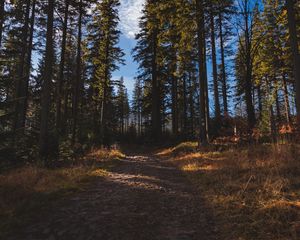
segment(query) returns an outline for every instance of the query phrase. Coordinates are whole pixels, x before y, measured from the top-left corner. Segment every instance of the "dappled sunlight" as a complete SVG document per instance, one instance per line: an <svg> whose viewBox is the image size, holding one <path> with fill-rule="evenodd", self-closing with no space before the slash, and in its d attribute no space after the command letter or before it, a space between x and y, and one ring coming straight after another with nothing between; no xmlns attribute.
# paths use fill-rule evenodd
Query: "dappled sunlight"
<svg viewBox="0 0 300 240"><path fill-rule="evenodd" d="M199 189L200 193L204 195L207 201L211 203L217 217L222 226L222 231L224 234L221 239L253 239L254 235L258 239L274 239L275 234L278 239L292 240L294 235L294 228L300 221L300 204L299 206L300 193L299 189L300 181L298 177L300 173L299 162L299 157L300 150L299 146L278 145L278 146L265 145L246 148L235 148L220 152L213 150L213 146L211 147L212 151L180 151L175 154L171 151L161 151L167 154L170 161L181 169ZM229 232L231 237L227 238Z"/></svg>
<svg viewBox="0 0 300 240"><path fill-rule="evenodd" d="M137 175L125 173L110 173L106 179L107 181L111 181L119 184L127 186L125 187L130 187L139 189L150 190L157 190L159 191L164 190L160 183L160 180L154 177L137 174Z"/></svg>
<svg viewBox="0 0 300 240"><path fill-rule="evenodd" d="M107 176L109 173L107 170L99 169L97 169L93 171L88 175L99 177Z"/></svg>
<svg viewBox="0 0 300 240"><path fill-rule="evenodd" d="M197 163L190 163L192 164L188 164L183 167L182 166L182 170L191 172L204 171L212 171L217 169L217 167L210 164L203 164L201 165Z"/></svg>
<svg viewBox="0 0 300 240"><path fill-rule="evenodd" d="M115 159L121 159L125 157L125 156L120 150L116 149L112 149L108 150L103 148L96 148L98 149L93 149L83 158L89 160L101 161L105 161Z"/></svg>
<svg viewBox="0 0 300 240"><path fill-rule="evenodd" d="M186 152L191 152L195 151L198 145L198 143L196 142L184 142L172 148L163 149L156 154L159 156L167 156L171 154L176 154Z"/></svg>

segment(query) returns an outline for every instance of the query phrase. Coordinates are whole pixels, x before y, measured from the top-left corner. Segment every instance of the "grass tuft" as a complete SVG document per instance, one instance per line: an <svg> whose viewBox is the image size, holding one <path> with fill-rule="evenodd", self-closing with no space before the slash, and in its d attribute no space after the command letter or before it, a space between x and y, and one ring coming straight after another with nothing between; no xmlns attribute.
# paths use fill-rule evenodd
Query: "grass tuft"
<svg viewBox="0 0 300 240"><path fill-rule="evenodd" d="M181 169L199 189L199 193L203 195L214 211L220 232L220 239L241 239L245 240L256 239L273 240L278 239L285 240L300 239L300 201L299 203L300 195L300 147L296 145L278 145L274 146L268 145L229 149L221 152L215 151L213 146L203 151L197 151L197 143L184 143L174 148L162 151L157 155L167 158ZM188 152L184 146L188 146Z"/></svg>

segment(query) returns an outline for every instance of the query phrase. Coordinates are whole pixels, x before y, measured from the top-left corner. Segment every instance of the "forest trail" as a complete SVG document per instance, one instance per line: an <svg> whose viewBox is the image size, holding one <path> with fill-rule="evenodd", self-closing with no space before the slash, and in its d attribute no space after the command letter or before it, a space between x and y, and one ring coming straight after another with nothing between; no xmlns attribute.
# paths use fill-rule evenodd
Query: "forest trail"
<svg viewBox="0 0 300 240"><path fill-rule="evenodd" d="M120 161L105 178L95 182L92 186L66 200L57 207L38 219L32 220L35 224L22 228L8 239L37 240L54 240L58 239L87 240L91 239L108 240L202 240L218 239L213 235L213 222L205 203L197 193L191 184L180 171L171 165L149 154L150 155L131 155Z"/></svg>

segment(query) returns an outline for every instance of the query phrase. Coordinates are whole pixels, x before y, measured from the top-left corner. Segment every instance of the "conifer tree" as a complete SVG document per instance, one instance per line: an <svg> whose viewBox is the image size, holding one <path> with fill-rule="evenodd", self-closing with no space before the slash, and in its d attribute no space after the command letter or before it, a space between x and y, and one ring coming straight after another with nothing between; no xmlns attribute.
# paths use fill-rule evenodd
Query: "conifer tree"
<svg viewBox="0 0 300 240"><path fill-rule="evenodd" d="M297 124L300 125L300 70L299 65L300 67L300 61L299 46L297 30L296 23L295 4L294 0L286 0L286 5L288 16L288 20L289 36L291 49L292 53L293 65L295 82L296 90L296 98L297 118Z"/></svg>
<svg viewBox="0 0 300 240"><path fill-rule="evenodd" d="M0 48L1 50L2 42L2 36L4 24L4 21L5 17L4 19L5 9L5 0L0 0Z"/></svg>
<svg viewBox="0 0 300 240"><path fill-rule="evenodd" d="M102 143L106 144L110 144L111 130L110 120L113 116L113 112L109 110L112 103L113 85L112 76L112 72L118 69L118 64L123 62L122 58L124 54L118 45L120 34L120 32L117 28L119 20L118 15L118 8L120 4L118 0L104 0L96 5L97 14L94 19L94 27L98 35L94 46L96 52L93 58L93 63L95 66L93 87L95 95L94 96L96 100L100 103L100 124L102 139Z"/></svg>

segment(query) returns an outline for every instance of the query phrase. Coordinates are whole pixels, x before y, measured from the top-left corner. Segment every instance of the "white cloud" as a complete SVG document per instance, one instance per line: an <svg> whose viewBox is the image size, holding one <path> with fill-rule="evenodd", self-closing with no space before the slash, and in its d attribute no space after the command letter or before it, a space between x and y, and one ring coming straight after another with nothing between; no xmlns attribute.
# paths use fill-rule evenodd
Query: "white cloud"
<svg viewBox="0 0 300 240"><path fill-rule="evenodd" d="M139 29L139 20L142 15L142 11L145 0L121 0L120 2L121 4L119 12L120 22L120 28L123 34L128 38L132 39L134 38L136 33L138 33Z"/></svg>

